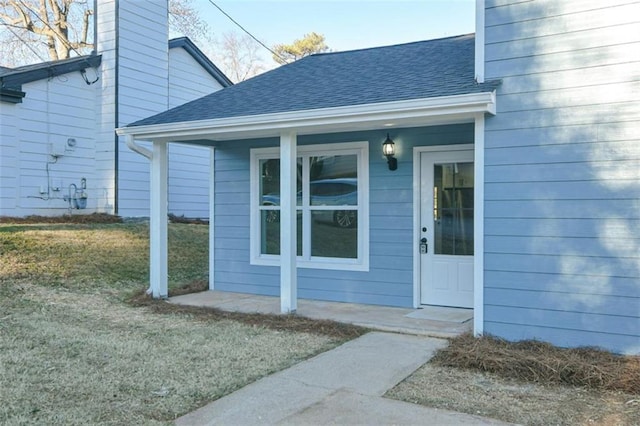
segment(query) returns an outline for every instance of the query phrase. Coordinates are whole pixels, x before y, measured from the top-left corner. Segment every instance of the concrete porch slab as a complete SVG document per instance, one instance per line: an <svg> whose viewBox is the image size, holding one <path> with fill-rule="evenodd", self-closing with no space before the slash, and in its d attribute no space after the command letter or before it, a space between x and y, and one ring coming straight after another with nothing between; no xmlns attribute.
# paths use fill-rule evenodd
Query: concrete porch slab
<svg viewBox="0 0 640 426"><path fill-rule="evenodd" d="M436 306L422 306L422 307L406 315L408 318L426 319L430 320L463 323L470 321L473 317L473 309L455 308Z"/></svg>
<svg viewBox="0 0 640 426"><path fill-rule="evenodd" d="M426 318L420 316L421 309L404 308L299 299L297 314L308 318L329 320L362 326L376 330L436 337L453 337L472 330L472 321L460 322L459 310L455 308L449 308L439 307L439 313L433 313ZM250 313L275 314L280 314L280 302L278 297L254 295L248 294L216 291L203 292L171 297L169 303L192 306L215 308L226 311Z"/></svg>

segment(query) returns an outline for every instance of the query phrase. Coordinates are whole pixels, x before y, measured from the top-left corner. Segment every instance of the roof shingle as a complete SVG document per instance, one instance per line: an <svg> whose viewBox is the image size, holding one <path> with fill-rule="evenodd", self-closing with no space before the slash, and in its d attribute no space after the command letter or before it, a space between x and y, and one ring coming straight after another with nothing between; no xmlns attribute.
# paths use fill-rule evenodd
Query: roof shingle
<svg viewBox="0 0 640 426"><path fill-rule="evenodd" d="M133 123L128 126L135 126L194 121L347 106L484 92L489 92L495 89L497 82L476 83L474 69L474 34L360 50L312 55L154 116Z"/></svg>

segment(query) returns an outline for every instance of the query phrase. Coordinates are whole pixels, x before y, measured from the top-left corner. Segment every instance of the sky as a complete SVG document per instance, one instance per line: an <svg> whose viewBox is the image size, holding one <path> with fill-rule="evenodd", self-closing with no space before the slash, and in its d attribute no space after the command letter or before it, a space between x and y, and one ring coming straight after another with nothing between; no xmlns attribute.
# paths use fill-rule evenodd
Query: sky
<svg viewBox="0 0 640 426"><path fill-rule="evenodd" d="M314 32L324 35L326 43L332 51L341 51L403 43L444 37L475 32L475 0L415 0L411 1L375 0L268 0L261 1L249 0L212 0L222 9L266 45L288 44L310 32ZM228 31L242 31L207 0L193 0L194 4L200 11L216 37ZM269 53L265 50L266 57L270 57Z"/></svg>

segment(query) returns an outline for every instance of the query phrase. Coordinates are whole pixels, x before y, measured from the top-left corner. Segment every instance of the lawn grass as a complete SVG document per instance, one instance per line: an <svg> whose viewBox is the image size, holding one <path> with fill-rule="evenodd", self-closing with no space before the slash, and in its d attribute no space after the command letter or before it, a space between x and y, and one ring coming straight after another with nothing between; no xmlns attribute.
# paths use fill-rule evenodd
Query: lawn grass
<svg viewBox="0 0 640 426"><path fill-rule="evenodd" d="M262 322L259 316L249 320L179 308L140 297L148 283L148 225L143 223L75 224L31 224L1 223L0 228L0 398L0 424L169 424L177 417L266 375L336 346L359 333L333 333L327 327L291 326L299 320L294 317L275 317ZM171 291L205 282L207 275L208 226L179 223L169 225L169 283Z"/></svg>
<svg viewBox="0 0 640 426"><path fill-rule="evenodd" d="M3 261L0 265L0 279L27 279L31 282L48 286L61 286L79 290L106 289L119 291L124 290L134 291L149 280L149 250L148 225L144 223L112 224L0 224L0 251ZM169 242L169 286L175 288L195 280L207 279L208 274L207 246L208 242L208 227L185 224L171 224L168 234Z"/></svg>

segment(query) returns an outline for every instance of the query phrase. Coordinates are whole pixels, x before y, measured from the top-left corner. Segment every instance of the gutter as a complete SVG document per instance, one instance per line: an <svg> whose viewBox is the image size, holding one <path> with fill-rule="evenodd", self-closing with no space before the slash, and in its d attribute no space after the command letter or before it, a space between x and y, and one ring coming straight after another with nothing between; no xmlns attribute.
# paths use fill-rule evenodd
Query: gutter
<svg viewBox="0 0 640 426"><path fill-rule="evenodd" d="M246 136L278 136L282 129L296 128L302 131L312 131L332 126L334 130L340 130L349 125L358 124L362 126L384 123L394 123L394 127L410 121L427 117L434 118L449 116L473 122L476 113L496 114L496 100L494 91L434 98L430 98L318 109L235 117L134 126L115 129L119 135L135 135L139 139L147 139L171 141L190 140L199 137L218 137L222 139L240 139Z"/></svg>

